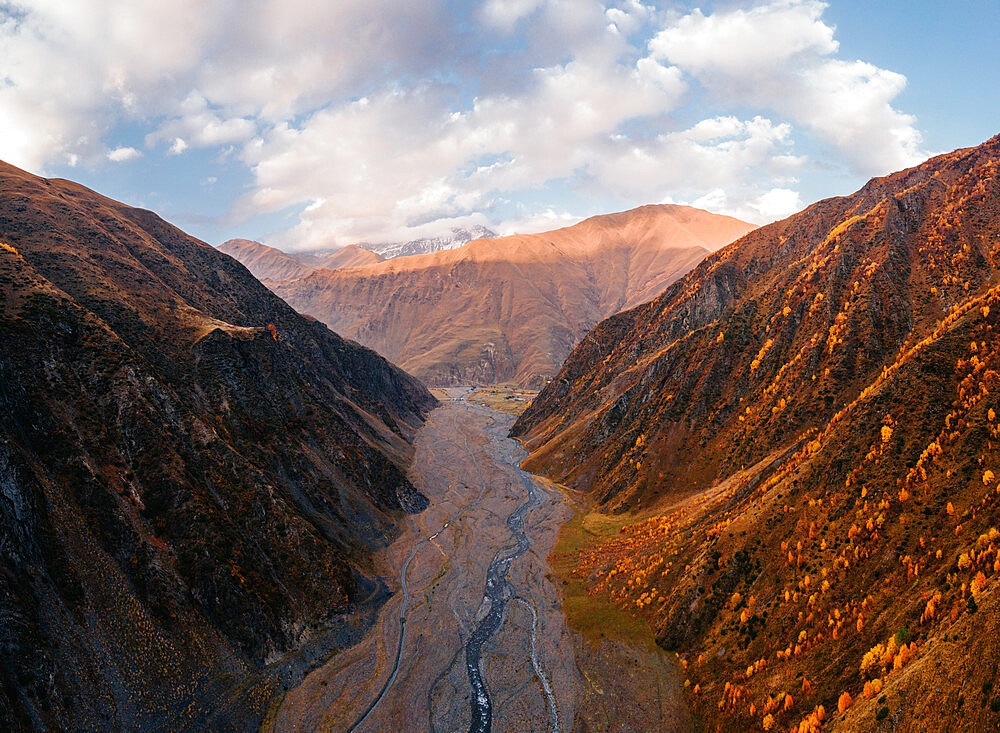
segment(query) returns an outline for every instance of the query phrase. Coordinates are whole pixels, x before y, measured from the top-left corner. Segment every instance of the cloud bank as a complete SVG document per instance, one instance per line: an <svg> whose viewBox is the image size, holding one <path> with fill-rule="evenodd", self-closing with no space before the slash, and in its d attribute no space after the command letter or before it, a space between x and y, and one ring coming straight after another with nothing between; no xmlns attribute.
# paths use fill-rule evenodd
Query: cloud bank
<svg viewBox="0 0 1000 733"><path fill-rule="evenodd" d="M592 207L678 200L762 222L785 216L803 205L796 183L809 166L822 165L865 176L903 167L926 157L916 119L892 106L907 82L902 75L861 60L841 58L834 28L823 20L824 2L790 0L668 12L631 0L608 4L587 0L491 0L481 3L281 0L176 0L172 3L132 0L15 0L0 5L0 50L5 60L0 87L0 158L38 172L64 165L123 166L205 150L231 151L247 173L250 188L232 201L230 217L242 222L266 212L297 211L294 221L277 237L282 245L305 248L430 236L457 225L488 222L504 231L530 231L594 212ZM206 168L203 180L221 175Z"/></svg>

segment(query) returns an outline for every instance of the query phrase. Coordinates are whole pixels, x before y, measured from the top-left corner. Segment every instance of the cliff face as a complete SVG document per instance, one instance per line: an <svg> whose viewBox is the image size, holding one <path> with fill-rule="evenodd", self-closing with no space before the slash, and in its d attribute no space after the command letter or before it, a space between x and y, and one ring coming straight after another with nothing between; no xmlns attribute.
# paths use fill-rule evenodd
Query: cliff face
<svg viewBox="0 0 1000 733"><path fill-rule="evenodd" d="M598 217L552 232L475 241L457 249L394 259L374 265L330 271L318 270L305 277L271 284L275 291L300 311L314 315L330 327L374 349L428 383L442 385L514 381L524 385L539 385L554 373L578 340L600 319L654 297L714 249L751 230L751 224L683 206L646 206L632 211Z"/></svg>
<svg viewBox="0 0 1000 733"><path fill-rule="evenodd" d="M943 155L914 168L872 181L852 196L823 201L784 221L759 229L711 257L653 302L603 322L588 335L514 428L532 451L527 466L593 491L605 508L622 512L619 536L583 548L575 555L576 571L592 588L655 626L661 645L680 651L690 682L690 704L706 723L728 728L818 729L823 720L849 730L873 730L880 724L898 730L985 730L1000 725L1000 701L995 692L1000 622L1000 422L1000 329L1000 137L981 146Z"/></svg>
<svg viewBox="0 0 1000 733"><path fill-rule="evenodd" d="M425 500L404 477L411 436L435 401L422 385L370 351L301 316L257 282L241 264L142 210L129 208L67 181L46 180L0 164L0 341L0 615L0 719L6 728L198 728L224 699L237 705L248 726L264 712L277 681L259 671L307 643L329 652L337 643L328 635L378 592L366 575L368 553L390 539L399 513L422 508Z"/></svg>

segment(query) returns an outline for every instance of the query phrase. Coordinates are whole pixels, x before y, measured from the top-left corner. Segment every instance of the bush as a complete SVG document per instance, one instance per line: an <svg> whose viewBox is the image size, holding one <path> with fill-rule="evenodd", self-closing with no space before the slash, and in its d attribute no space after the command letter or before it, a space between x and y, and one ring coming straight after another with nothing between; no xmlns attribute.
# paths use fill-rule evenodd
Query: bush
<svg viewBox="0 0 1000 733"><path fill-rule="evenodd" d="M883 706L877 711L876 716L876 721L880 721L884 719L888 716L889 712L889 708L887 706Z"/></svg>

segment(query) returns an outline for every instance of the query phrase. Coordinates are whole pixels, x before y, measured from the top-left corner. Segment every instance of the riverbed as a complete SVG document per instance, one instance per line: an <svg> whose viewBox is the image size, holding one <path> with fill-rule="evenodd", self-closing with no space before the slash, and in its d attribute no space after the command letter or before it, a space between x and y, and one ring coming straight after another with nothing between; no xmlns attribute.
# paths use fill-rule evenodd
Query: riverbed
<svg viewBox="0 0 1000 733"><path fill-rule="evenodd" d="M675 664L668 654L621 643L586 641L567 627L557 580L546 562L562 524L573 516L572 501L558 487L518 468L525 454L519 443L506 437L514 416L465 401L467 390L451 389L417 436L410 479L431 500L427 511L406 518L401 536L376 559L395 595L385 604L373 629L360 643L336 655L286 694L272 721L274 731L499 731L680 730L688 726Z"/></svg>

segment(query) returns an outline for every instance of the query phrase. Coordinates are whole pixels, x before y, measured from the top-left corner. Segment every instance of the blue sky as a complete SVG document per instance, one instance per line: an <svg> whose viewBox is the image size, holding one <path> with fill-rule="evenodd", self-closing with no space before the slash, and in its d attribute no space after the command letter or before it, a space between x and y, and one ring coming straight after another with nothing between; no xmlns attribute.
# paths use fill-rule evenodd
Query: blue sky
<svg viewBox="0 0 1000 733"><path fill-rule="evenodd" d="M785 216L820 198L852 192L868 179L918 162L932 154L979 143L1000 132L999 2L773 0L769 2L642 3L635 0L488 0L484 2L359 0L318 3L313 0L0 0L0 159L42 174L72 178L122 201L150 208L211 244L239 235L290 248L324 248L360 241L393 241L440 234L455 226L483 223L505 233L547 230L588 216L661 201L688 203L761 223Z"/></svg>

